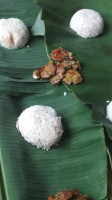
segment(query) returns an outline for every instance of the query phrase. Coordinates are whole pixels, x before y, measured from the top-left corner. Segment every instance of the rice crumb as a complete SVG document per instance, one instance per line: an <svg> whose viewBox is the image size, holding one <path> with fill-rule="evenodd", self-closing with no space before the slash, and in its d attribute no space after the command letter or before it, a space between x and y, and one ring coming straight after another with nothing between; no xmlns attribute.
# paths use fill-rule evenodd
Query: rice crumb
<svg viewBox="0 0 112 200"><path fill-rule="evenodd" d="M107 100L106 103L110 103L110 100Z"/></svg>
<svg viewBox="0 0 112 200"><path fill-rule="evenodd" d="M112 101L108 104L107 108L106 112L107 112L106 118L110 120L112 123Z"/></svg>
<svg viewBox="0 0 112 200"><path fill-rule="evenodd" d="M67 92L64 92L64 96L68 95L67 94Z"/></svg>

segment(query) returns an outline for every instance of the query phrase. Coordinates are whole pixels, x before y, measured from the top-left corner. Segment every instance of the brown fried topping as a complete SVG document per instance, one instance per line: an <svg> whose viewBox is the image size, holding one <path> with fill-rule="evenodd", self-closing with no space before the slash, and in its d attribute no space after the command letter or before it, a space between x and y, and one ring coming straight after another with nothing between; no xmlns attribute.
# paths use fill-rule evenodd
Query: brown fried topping
<svg viewBox="0 0 112 200"><path fill-rule="evenodd" d="M63 61L66 56L67 58L68 52L61 47L60 47L56 49L51 52L51 58L56 61L62 62Z"/></svg>
<svg viewBox="0 0 112 200"><path fill-rule="evenodd" d="M64 190L61 192L59 192L55 195L54 200L63 200L61 199L66 200L67 200L71 199L73 195L73 191L69 190Z"/></svg>
<svg viewBox="0 0 112 200"><path fill-rule="evenodd" d="M54 85L57 85L62 81L68 84L77 84L81 82L82 82L82 78L80 72L79 73L80 69L81 71L80 62L75 60L72 53L67 51L61 47L58 48L52 51L51 54L52 61L51 59L48 64L47 64L39 70L34 70L33 75L34 78L37 79L44 79L49 78L51 83Z"/></svg>
<svg viewBox="0 0 112 200"><path fill-rule="evenodd" d="M40 76L42 79L49 78L53 75L55 74L55 70L56 70L55 66L54 66L52 61L50 61L47 66L46 64L40 71Z"/></svg>
<svg viewBox="0 0 112 200"><path fill-rule="evenodd" d="M75 61L72 65L72 69L76 70L77 72L77 70L81 70L80 62L79 61Z"/></svg>
<svg viewBox="0 0 112 200"><path fill-rule="evenodd" d="M70 70L66 71L66 72L65 76L62 81L68 84L73 84L71 83L76 84L82 82L82 78L79 72L75 70Z"/></svg>
<svg viewBox="0 0 112 200"><path fill-rule="evenodd" d="M54 76L50 78L50 82L54 85L58 85L64 77L64 75L60 74L61 75L58 74L54 75Z"/></svg>
<svg viewBox="0 0 112 200"><path fill-rule="evenodd" d="M63 66L64 65L57 64L56 67L56 75L55 75L50 78L50 82L54 85L58 85L60 82L64 77L65 70Z"/></svg>
<svg viewBox="0 0 112 200"><path fill-rule="evenodd" d="M66 189L62 191L57 193L54 197L51 195L48 197L48 200L89 200L89 197L87 195L83 195L80 193L75 189L72 191L73 190L68 190Z"/></svg>
<svg viewBox="0 0 112 200"><path fill-rule="evenodd" d="M64 69L63 65L56 65L56 74L61 75L65 73L65 67Z"/></svg>
<svg viewBox="0 0 112 200"><path fill-rule="evenodd" d="M48 198L48 200L53 200L53 196L51 194Z"/></svg>

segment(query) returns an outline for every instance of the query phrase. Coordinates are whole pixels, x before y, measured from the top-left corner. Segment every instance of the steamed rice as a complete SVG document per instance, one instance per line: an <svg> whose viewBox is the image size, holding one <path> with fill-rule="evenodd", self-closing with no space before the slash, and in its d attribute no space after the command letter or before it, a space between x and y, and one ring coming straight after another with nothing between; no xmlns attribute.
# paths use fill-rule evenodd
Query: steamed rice
<svg viewBox="0 0 112 200"><path fill-rule="evenodd" d="M37 146L37 148L40 148L48 150L53 145L55 145L60 141L63 131L61 120L61 117L57 116L57 115L56 111L52 108L47 106L37 105L33 106L32 106L24 110L18 118L16 126L17 128L21 133L25 140L33 145Z"/></svg>
<svg viewBox="0 0 112 200"><path fill-rule="evenodd" d="M93 10L89 9L82 9L78 11L72 16L72 17L70 21L70 26L72 30L73 30L79 35L84 38L90 38L95 37L102 33L104 28L104 24L102 16L97 12Z"/></svg>
<svg viewBox="0 0 112 200"><path fill-rule="evenodd" d="M6 19L0 19L0 45L5 48L12 49L17 49L24 46L28 41L29 39L29 32L27 27L22 20L21 20L17 18L10 18Z"/></svg>

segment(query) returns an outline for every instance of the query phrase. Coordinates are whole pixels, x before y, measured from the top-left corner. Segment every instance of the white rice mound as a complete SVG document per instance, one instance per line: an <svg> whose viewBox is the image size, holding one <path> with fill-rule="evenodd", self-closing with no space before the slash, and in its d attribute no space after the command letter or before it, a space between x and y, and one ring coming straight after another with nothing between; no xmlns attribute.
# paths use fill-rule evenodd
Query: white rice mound
<svg viewBox="0 0 112 200"><path fill-rule="evenodd" d="M103 32L104 26L104 24L103 19L99 13L93 10L89 9L82 9L78 11L72 16L72 17L70 21L70 26L72 30L73 30L79 35L84 38L89 38L96 37Z"/></svg>
<svg viewBox="0 0 112 200"><path fill-rule="evenodd" d="M107 114L106 118L110 120L112 123L112 101L108 104L107 109Z"/></svg>
<svg viewBox="0 0 112 200"><path fill-rule="evenodd" d="M32 106L24 110L18 118L16 125L17 129L21 132L21 134L27 142L32 144L33 145L37 146L37 148L41 148L45 150L49 150L52 145L57 145L57 144L60 140L63 133L63 129L61 121L61 117L56 115L58 114L56 112L53 108L47 106L39 105L34 105L36 106Z"/></svg>
<svg viewBox="0 0 112 200"><path fill-rule="evenodd" d="M10 49L17 49L22 47L28 42L29 38L29 32L27 27L24 23L24 22L17 18L10 18L6 19L0 19L0 45L5 48Z"/></svg>

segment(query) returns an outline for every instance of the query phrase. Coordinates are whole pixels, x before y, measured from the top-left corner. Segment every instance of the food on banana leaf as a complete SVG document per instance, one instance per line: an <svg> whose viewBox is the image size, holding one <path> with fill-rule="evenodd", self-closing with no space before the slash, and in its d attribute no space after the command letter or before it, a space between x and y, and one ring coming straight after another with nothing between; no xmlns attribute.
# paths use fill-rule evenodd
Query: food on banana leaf
<svg viewBox="0 0 112 200"><path fill-rule="evenodd" d="M81 77L80 73L75 70L68 70L66 73L64 78L63 81L68 84L73 84L71 83L76 84L82 81L82 77Z"/></svg>
<svg viewBox="0 0 112 200"><path fill-rule="evenodd" d="M62 62L67 59L68 60L73 60L73 56L71 52L68 52L64 49L60 47L56 49L51 52L51 58L56 61Z"/></svg>
<svg viewBox="0 0 112 200"><path fill-rule="evenodd" d="M34 70L32 75L34 79L38 79L39 81L40 77L40 70L36 69L37 70Z"/></svg>
<svg viewBox="0 0 112 200"><path fill-rule="evenodd" d="M112 123L112 101L108 104L107 109L107 114L106 118L110 120Z"/></svg>
<svg viewBox="0 0 112 200"><path fill-rule="evenodd" d="M47 66L46 64L40 71L40 76L42 79L49 78L53 75L55 74L56 69L52 61L50 61Z"/></svg>
<svg viewBox="0 0 112 200"><path fill-rule="evenodd" d="M19 130L21 134L27 142L32 144L33 145L37 146L37 148L41 148L45 150L51 149L50 148L51 146L56 145L60 140L63 133L63 129L61 121L61 117L56 115L58 114L56 112L53 108L47 106L37 105L36 105L28 108L23 111L18 118L16 125L17 129Z"/></svg>
<svg viewBox="0 0 112 200"><path fill-rule="evenodd" d="M93 10L89 9L82 9L78 11L72 16L72 17L70 21L70 26L72 30L73 30L79 35L84 38L89 38L96 37L103 32L104 26L104 24L102 16L97 12Z"/></svg>
<svg viewBox="0 0 112 200"><path fill-rule="evenodd" d="M48 200L89 200L89 197L87 195L83 195L80 193L75 189L72 191L73 190L68 190L66 189L62 191L57 193L54 197L51 195L48 197Z"/></svg>
<svg viewBox="0 0 112 200"><path fill-rule="evenodd" d="M65 71L65 67L64 69L63 65L58 64L57 66L56 64L56 74L50 78L50 82L54 85L56 85L60 83L60 80L61 82L64 77Z"/></svg>
<svg viewBox="0 0 112 200"><path fill-rule="evenodd" d="M27 27L24 23L24 22L17 18L10 18L6 19L0 19L0 45L5 48L12 49L17 49L22 47L28 42L29 38L29 32Z"/></svg>
<svg viewBox="0 0 112 200"><path fill-rule="evenodd" d="M51 59L48 64L43 67L39 70L39 69L34 70L33 73L33 78L38 79L40 79L49 78L50 82L54 85L59 85L60 82L65 82L68 84L77 84L81 82L82 82L82 77L79 71L81 70L80 63L80 62L75 60L72 53L67 51L61 47L59 47L51 52Z"/></svg>

